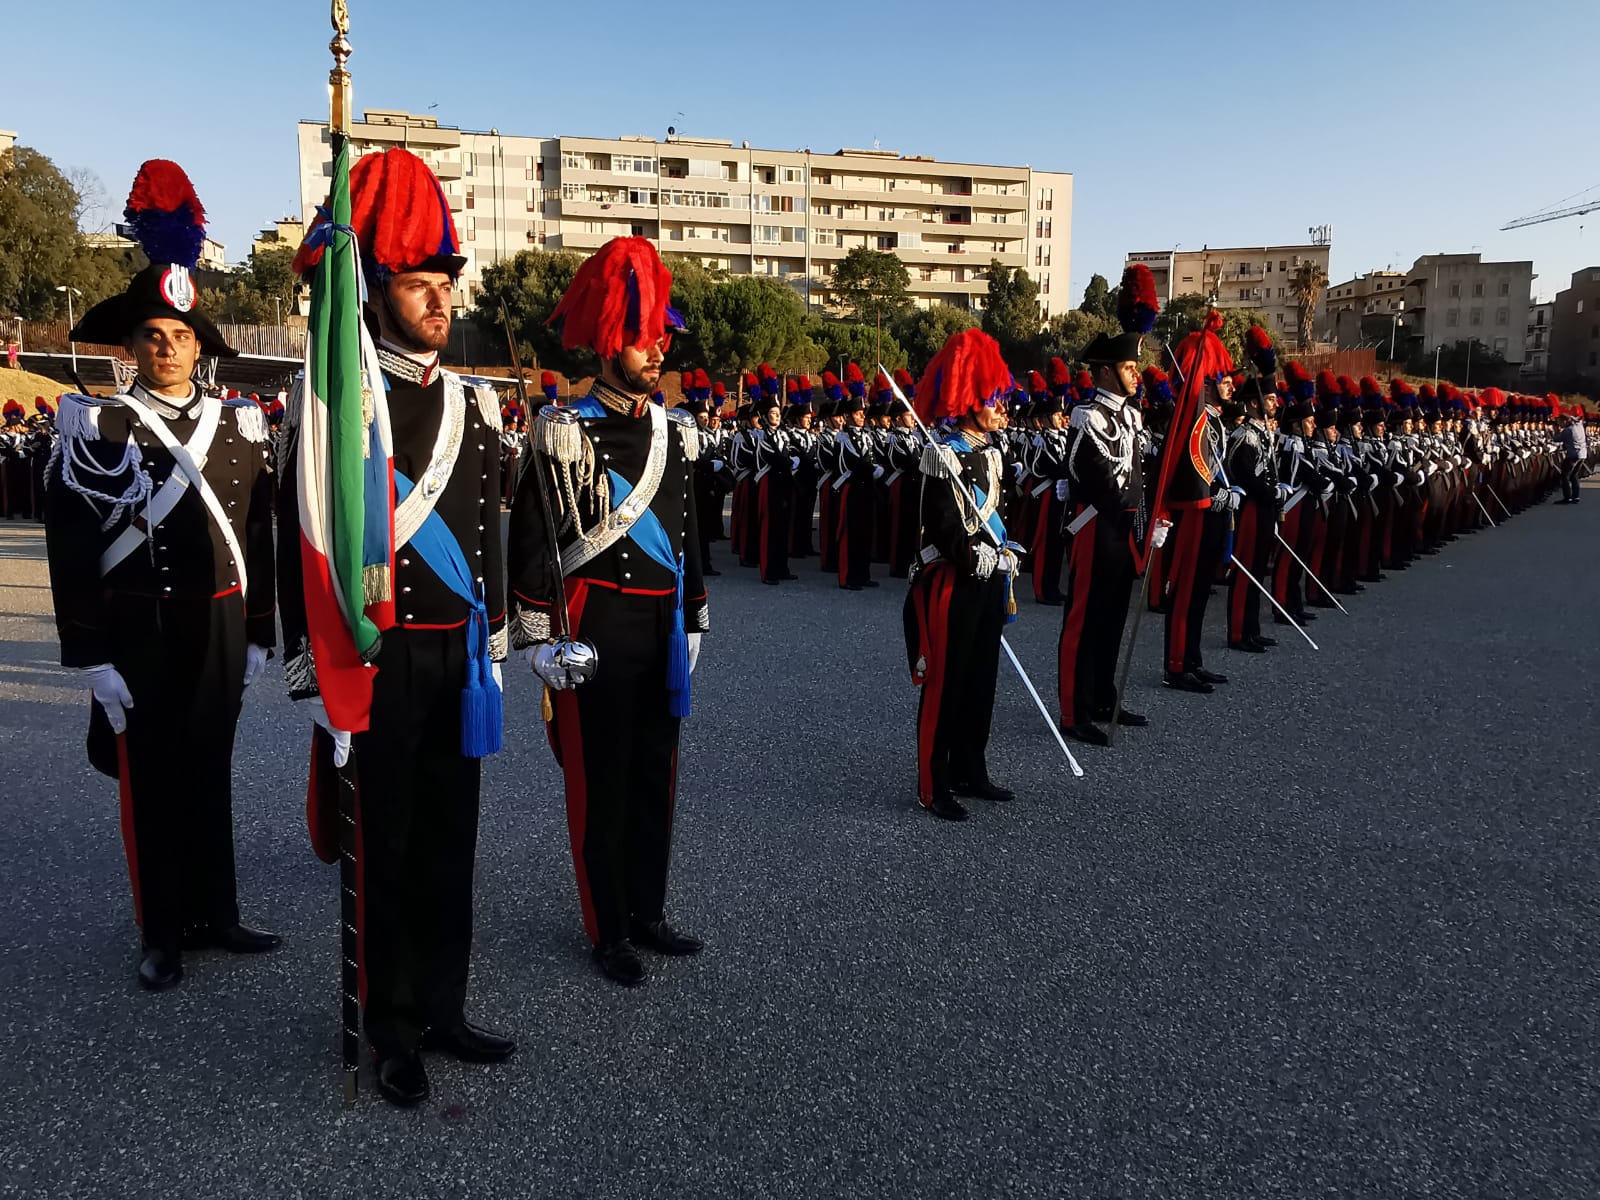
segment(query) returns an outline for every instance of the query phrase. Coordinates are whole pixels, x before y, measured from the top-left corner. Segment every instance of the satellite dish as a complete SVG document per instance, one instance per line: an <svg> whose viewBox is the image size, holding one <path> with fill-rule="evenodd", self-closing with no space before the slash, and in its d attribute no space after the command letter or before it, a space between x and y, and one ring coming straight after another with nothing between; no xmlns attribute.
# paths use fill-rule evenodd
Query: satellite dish
<svg viewBox="0 0 1600 1200"><path fill-rule="evenodd" d="M674 126L669 126L667 130L667 134L669 138L675 136L676 130Z"/></svg>

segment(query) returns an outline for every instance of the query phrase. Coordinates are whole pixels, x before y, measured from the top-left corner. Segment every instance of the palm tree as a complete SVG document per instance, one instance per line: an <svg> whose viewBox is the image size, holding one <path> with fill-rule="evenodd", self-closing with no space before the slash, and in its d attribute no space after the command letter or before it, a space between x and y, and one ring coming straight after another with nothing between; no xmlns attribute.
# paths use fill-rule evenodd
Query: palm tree
<svg viewBox="0 0 1600 1200"><path fill-rule="evenodd" d="M1309 349L1313 343L1315 314L1322 293L1328 282L1327 274L1316 261L1305 261L1297 267L1291 279L1289 290L1296 303L1298 328L1298 345L1301 350Z"/></svg>

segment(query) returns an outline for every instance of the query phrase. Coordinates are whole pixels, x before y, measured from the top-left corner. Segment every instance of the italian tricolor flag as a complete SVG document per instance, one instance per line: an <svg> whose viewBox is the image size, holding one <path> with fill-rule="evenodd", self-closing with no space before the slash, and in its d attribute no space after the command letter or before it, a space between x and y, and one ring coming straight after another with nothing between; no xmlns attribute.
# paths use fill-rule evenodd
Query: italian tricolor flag
<svg viewBox="0 0 1600 1200"><path fill-rule="evenodd" d="M395 623L392 577L394 553L394 496L391 437L383 381L374 344L362 321L362 280L357 243L350 229L349 149L344 138L336 135L334 173L323 230L327 241L320 260L309 272L311 299L298 456L298 498L307 625L321 695L333 726L356 733L368 729L375 669L370 665L382 631Z"/></svg>

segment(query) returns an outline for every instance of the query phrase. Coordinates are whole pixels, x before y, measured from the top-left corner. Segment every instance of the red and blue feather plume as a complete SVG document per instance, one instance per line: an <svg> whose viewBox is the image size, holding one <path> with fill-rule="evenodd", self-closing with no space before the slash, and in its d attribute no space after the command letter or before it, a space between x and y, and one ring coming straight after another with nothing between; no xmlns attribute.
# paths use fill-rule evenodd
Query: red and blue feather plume
<svg viewBox="0 0 1600 1200"><path fill-rule="evenodd" d="M169 160L153 159L144 163L138 171L128 198L124 215L147 258L153 263L170 263L192 269L197 265L205 239L205 213L188 176L179 165Z"/></svg>
<svg viewBox="0 0 1600 1200"><path fill-rule="evenodd" d="M1244 337L1246 354L1262 378L1271 383L1275 375L1277 360L1275 351L1270 336L1264 328L1258 325L1252 325L1247 330Z"/></svg>
<svg viewBox="0 0 1600 1200"><path fill-rule="evenodd" d="M1159 299L1151 271L1145 264L1132 264L1125 270L1117 299L1117 318L1124 331L1144 335L1152 330L1160 311Z"/></svg>

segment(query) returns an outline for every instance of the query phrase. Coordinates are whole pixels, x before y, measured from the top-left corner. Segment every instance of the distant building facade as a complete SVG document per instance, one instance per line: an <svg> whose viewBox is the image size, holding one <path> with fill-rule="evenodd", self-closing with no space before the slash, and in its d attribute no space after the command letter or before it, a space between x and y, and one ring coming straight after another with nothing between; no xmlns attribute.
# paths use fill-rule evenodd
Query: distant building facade
<svg viewBox="0 0 1600 1200"><path fill-rule="evenodd" d="M1406 308L1413 333L1421 336L1421 349L1426 353L1470 339L1500 354L1509 363L1520 365L1524 360L1534 274L1532 261L1483 262L1479 253L1426 255L1418 258L1407 274Z"/></svg>
<svg viewBox="0 0 1600 1200"><path fill-rule="evenodd" d="M1526 380L1543 380L1548 374L1554 307L1554 301L1541 301L1530 304L1529 314L1524 343L1524 359L1521 370L1522 377Z"/></svg>
<svg viewBox="0 0 1600 1200"><path fill-rule="evenodd" d="M915 304L981 308L991 261L1025 269L1039 282L1041 317L1070 308L1072 174L1015 166L949 163L877 150L841 150L835 153L764 150L715 139L531 137L466 131L402 110L368 110L351 131L356 153L402 145L421 156L440 178L456 221L466 259L459 302L471 305L486 266L528 248L592 251L614 236L647 236L665 253L681 253L733 274L762 274L785 279L816 309L833 303L829 282L839 261L856 246L893 253L906 265ZM298 127L302 216L308 221L327 193L331 162L325 126L303 121Z"/></svg>
<svg viewBox="0 0 1600 1200"><path fill-rule="evenodd" d="M1333 286L1327 290L1325 316L1320 328L1325 330L1324 336L1340 349L1349 349L1397 340L1396 353L1407 332L1404 324L1406 272L1375 270Z"/></svg>
<svg viewBox="0 0 1600 1200"><path fill-rule="evenodd" d="M1600 393L1600 265L1574 272L1569 287L1557 293L1552 305L1550 349L1547 376L1550 386L1558 390L1580 389L1593 394Z"/></svg>
<svg viewBox="0 0 1600 1200"><path fill-rule="evenodd" d="M1192 294L1210 296L1218 309L1257 308L1267 315L1272 334L1294 337L1298 329L1298 306L1291 287L1294 274L1306 262L1316 262L1326 280L1332 244L1308 244L1212 248L1190 251L1184 250L1133 252L1126 255L1125 265L1142 263L1150 268L1163 305L1177 296ZM1316 328L1322 329L1327 298L1325 289L1318 302Z"/></svg>

